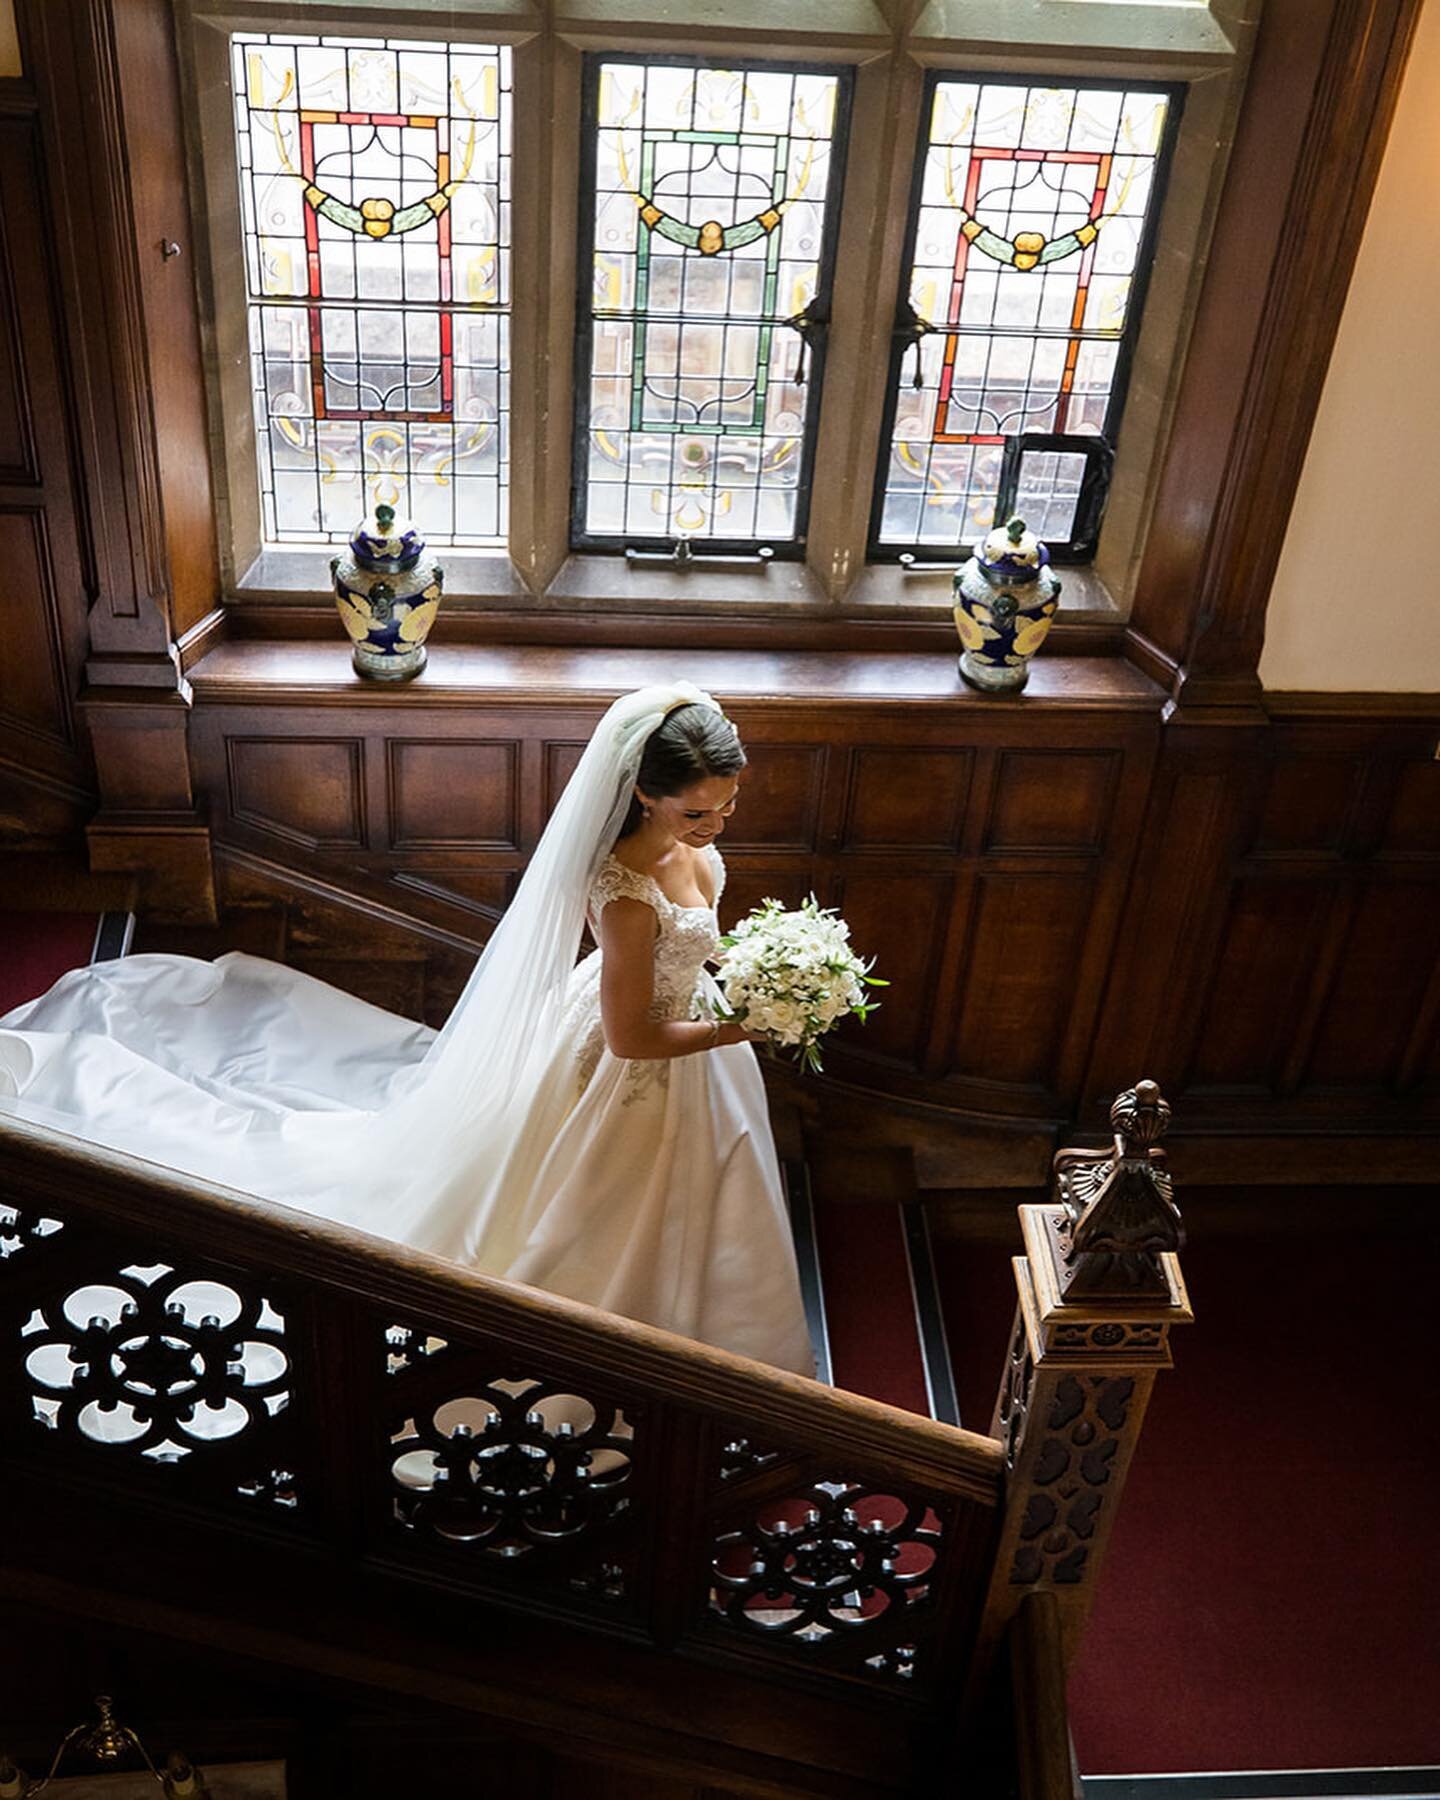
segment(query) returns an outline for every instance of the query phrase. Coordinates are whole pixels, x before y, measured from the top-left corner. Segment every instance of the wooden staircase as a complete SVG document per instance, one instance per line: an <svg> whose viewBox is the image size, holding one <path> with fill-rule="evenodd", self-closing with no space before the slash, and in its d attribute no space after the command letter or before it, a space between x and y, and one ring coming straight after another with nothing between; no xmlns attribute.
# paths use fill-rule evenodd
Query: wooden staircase
<svg viewBox="0 0 1440 1800"><path fill-rule="evenodd" d="M1144 1405L1129 1402L1168 1361L1168 1325L1188 1317L1174 1255L1143 1254L1117 1289L1066 1302L1061 1236L1075 1226L1074 1167L1097 1171L1086 1219L1120 1178L1145 1189L1155 1108L1127 1095L1112 1151L1059 1157L1072 1206L1026 1207L1014 1344L986 1430L961 1430L913 1151L836 1129L781 1098L775 1117L821 1380L813 1382L14 1121L0 1120L0 1340L13 1346L0 1393L0 1475L11 1529L0 1541L0 1606L136 1629L197 1654L236 1654L302 1683L319 1677L366 1703L468 1714L544 1743L592 1788L623 1767L636 1795L874 1795L966 1791L1070 1796L1076 1780L1064 1720L1064 1679ZM135 945L209 956L235 949L291 962L412 1016L427 1010L427 955L355 940L352 915L314 894L229 907L220 927L142 926ZM1075 1445L1109 1439L1087 1494L1084 1458L1056 1483L1057 1419ZM115 911L95 936L97 954L123 954L134 919ZM366 1757L345 1777L358 1795L396 1790L364 1786ZM296 1800L330 1791L312 1769Z"/></svg>
<svg viewBox="0 0 1440 1800"><path fill-rule="evenodd" d="M585 1762L634 1771L633 1793L782 1796L1009 1792L1023 1764L1026 1794L1070 1792L1068 1764L1053 1751L1066 1665L1088 1603L1150 1382L1168 1362L1168 1327L1189 1317L1173 1253L1148 1253L1149 1288L1066 1300L1055 1250L1068 1216L1062 1207L1027 1207L1016 1338L991 1432L972 1432L762 1366L650 1328L12 1121L0 1128L0 1339L11 1346L0 1392L0 1462L9 1528L0 1539L0 1606L142 1632L199 1654L237 1654L301 1683L321 1678L356 1695L496 1719ZM1114 1149L1095 1154L1087 1220L1123 1174L1133 1187L1151 1165L1132 1096Z"/></svg>

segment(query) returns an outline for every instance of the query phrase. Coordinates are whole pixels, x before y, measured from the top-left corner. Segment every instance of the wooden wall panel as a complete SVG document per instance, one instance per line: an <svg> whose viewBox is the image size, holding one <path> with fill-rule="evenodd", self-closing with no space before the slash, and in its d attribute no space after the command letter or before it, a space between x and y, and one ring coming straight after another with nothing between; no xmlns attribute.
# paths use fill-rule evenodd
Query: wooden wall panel
<svg viewBox="0 0 1440 1800"><path fill-rule="evenodd" d="M730 841L737 847L806 852L814 848L826 754L823 746L753 743L746 746L750 764L742 777L742 800L729 831Z"/></svg>
<svg viewBox="0 0 1440 1800"><path fill-rule="evenodd" d="M1384 1130L1440 1118L1440 858L1434 801L1436 720L1278 716L1269 724L1162 728L1151 714L990 706L911 706L781 700L732 702L753 766L722 846L730 874L721 917L727 925L765 897L840 905L890 986L870 1027L844 1029L827 1054L827 1076L1022 1128L1080 1118L1097 1125L1116 1090L1144 1073L1162 1082L1184 1125L1198 1132ZM598 714L594 698L516 697L349 693L323 705L233 693L198 676L191 738L196 782L237 851L294 866L388 908L461 945L482 942L504 908Z"/></svg>
<svg viewBox="0 0 1440 1800"><path fill-rule="evenodd" d="M848 850L954 850L958 845L973 776L974 751L905 749L870 745L854 751L842 836L843 847Z"/></svg>
<svg viewBox="0 0 1440 1800"><path fill-rule="evenodd" d="M112 10L123 90L122 113L144 327L149 351L146 361L149 403L154 422L173 633L178 638L217 604L219 583L200 327L195 298L195 252L186 176L173 10L168 0L128 0Z"/></svg>
<svg viewBox="0 0 1440 1800"><path fill-rule="evenodd" d="M477 846L515 850L519 848L519 744L479 740L428 741L401 738L387 743L389 840L393 848L410 850Z"/></svg>
<svg viewBox="0 0 1440 1800"><path fill-rule="evenodd" d="M547 742L544 748L545 787L544 798L545 817L552 812L584 751L585 741L582 739L568 742L554 741Z"/></svg>
<svg viewBox="0 0 1440 1800"><path fill-rule="evenodd" d="M16 771L11 793L22 809L27 776L90 788L90 756L77 726L74 702L82 682L87 640L87 595L75 501L75 477L68 438L57 295L46 211L46 175L33 108L27 102L6 98L0 111L0 517L5 521L6 575L0 587L0 637L4 645L0 682L0 758ZM37 832L50 810L43 794L35 791Z"/></svg>
<svg viewBox="0 0 1440 1800"><path fill-rule="evenodd" d="M74 743L74 726L60 626L61 600L57 592L45 510L0 505L5 548L5 572L0 594L0 630L6 677L0 692L0 722L25 740L41 739L66 748Z"/></svg>
<svg viewBox="0 0 1440 1800"><path fill-rule="evenodd" d="M835 897L852 929L852 941L880 959L874 972L891 984L875 994L880 1008L862 1025L855 1021L841 1027L846 1048L859 1057L887 1059L909 1069L919 1067L924 1056L952 883L940 875L847 874Z"/></svg>
<svg viewBox="0 0 1440 1800"><path fill-rule="evenodd" d="M1358 896L1332 979L1305 1074L1306 1086L1318 1089L1383 1087L1393 1081L1440 951L1440 885L1435 881L1375 881Z"/></svg>
<svg viewBox="0 0 1440 1800"><path fill-rule="evenodd" d="M727 862L727 881L720 908L721 929L728 929L767 898L776 898L789 908L799 907L815 886L806 869L785 870L750 867L742 863ZM729 846L722 843L722 849L728 856Z"/></svg>
<svg viewBox="0 0 1440 1800"><path fill-rule="evenodd" d="M982 875L962 955L965 972L953 1058L954 1072L979 1082L1055 1092L1057 1064L1075 992L1077 964L1092 899L1091 876L1041 872Z"/></svg>
<svg viewBox="0 0 1440 1800"><path fill-rule="evenodd" d="M1109 821L1121 759L1116 752L1078 751L1059 752L1007 751L1002 755L983 847L992 851L1046 852L1056 850L1099 850Z"/></svg>
<svg viewBox="0 0 1440 1800"><path fill-rule="evenodd" d="M1222 928L1218 966L1206 992L1202 1011L1194 1022L1196 1046L1186 1085L1270 1091L1278 1083L1296 1017L1308 993L1308 982L1318 960L1326 922L1338 893L1334 883L1259 878L1235 882Z"/></svg>
<svg viewBox="0 0 1440 1800"><path fill-rule="evenodd" d="M1429 855L1440 858L1440 760L1410 760L1400 769L1380 848L1384 853Z"/></svg>
<svg viewBox="0 0 1440 1800"><path fill-rule="evenodd" d="M359 848L364 842L364 788L360 741L356 739L238 737L228 744L229 813L237 822L308 848Z"/></svg>
<svg viewBox="0 0 1440 1800"><path fill-rule="evenodd" d="M1253 847L1263 852L1332 852L1338 850L1364 774L1364 764L1351 755L1327 755L1278 762L1270 772Z"/></svg>
<svg viewBox="0 0 1440 1800"><path fill-rule="evenodd" d="M750 757L739 805L722 841L730 875L721 915L727 925L769 895L795 906L810 892L849 916L857 944L891 983L870 1026L845 1032L826 1061L837 1075L976 1110L1062 1117L1077 1098L1086 1042L1111 949L1156 740L1157 720L1144 706L1102 717L1075 708L1048 715L1004 705L925 706L808 704L780 699L731 702ZM598 716L594 701L477 696L473 706L419 687L402 695L344 688L326 700L213 686L199 667L190 736L195 778L223 838L247 857L273 858L464 939L483 941L509 897Z"/></svg>
<svg viewBox="0 0 1440 1800"><path fill-rule="evenodd" d="M1177 729L1166 741L1121 937L1133 950L1115 968L1086 1086L1085 1111L1097 1119L1127 1064L1161 1081L1185 1132L1233 1136L1236 1178L1244 1178L1243 1133L1373 1137L1440 1130L1440 770L1440 710L1394 709L1381 698L1350 701L1342 713L1326 702L1287 701L1264 729Z"/></svg>
<svg viewBox="0 0 1440 1800"><path fill-rule="evenodd" d="M458 905L493 929L512 898L519 879L515 874L486 874L457 869L432 870L417 868L398 873L394 878L397 885L415 893L440 899L448 905Z"/></svg>

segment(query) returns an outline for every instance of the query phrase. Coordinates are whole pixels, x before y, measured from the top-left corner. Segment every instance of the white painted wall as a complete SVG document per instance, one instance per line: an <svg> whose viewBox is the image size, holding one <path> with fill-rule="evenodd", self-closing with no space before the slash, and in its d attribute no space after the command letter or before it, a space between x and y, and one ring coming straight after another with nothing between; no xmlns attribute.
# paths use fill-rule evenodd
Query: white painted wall
<svg viewBox="0 0 1440 1800"><path fill-rule="evenodd" d="M1270 600L1260 675L1266 689L1440 692L1440 0L1425 0Z"/></svg>

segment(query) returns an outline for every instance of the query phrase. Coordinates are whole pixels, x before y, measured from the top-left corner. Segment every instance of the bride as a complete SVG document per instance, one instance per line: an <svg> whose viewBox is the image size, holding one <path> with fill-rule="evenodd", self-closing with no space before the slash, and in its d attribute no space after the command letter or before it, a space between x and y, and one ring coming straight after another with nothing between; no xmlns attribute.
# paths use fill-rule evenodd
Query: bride
<svg viewBox="0 0 1440 1800"><path fill-rule="evenodd" d="M141 955L70 972L46 994L0 1019L0 1109L86 1138L804 1374L814 1372L764 1091L754 1050L739 1026L706 1017L720 993L706 966L719 945L716 911L726 876L715 842L735 807L744 755L738 735L708 694L682 682L625 695L598 725L510 903L444 1029L435 1034L283 965L233 952L210 963L172 954ZM599 948L576 964L587 916Z"/></svg>

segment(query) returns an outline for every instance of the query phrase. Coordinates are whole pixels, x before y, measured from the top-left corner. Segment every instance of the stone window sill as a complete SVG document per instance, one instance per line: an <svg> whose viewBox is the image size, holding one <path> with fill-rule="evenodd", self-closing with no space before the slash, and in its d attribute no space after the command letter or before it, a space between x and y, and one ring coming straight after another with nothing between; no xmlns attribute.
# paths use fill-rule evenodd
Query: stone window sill
<svg viewBox="0 0 1440 1800"><path fill-rule="evenodd" d="M843 600L830 599L814 573L802 561L709 560L702 555L688 565L596 555L571 555L543 593L530 592L511 559L502 552L454 551L437 554L444 569L447 613L619 616L624 615L744 619L753 626L762 620L950 624L953 564L925 565L869 564ZM232 603L239 608L275 609L329 604L331 549L318 548L263 551L238 584ZM1091 566L1062 568L1064 586L1056 624L1117 629L1124 621L1121 609Z"/></svg>

